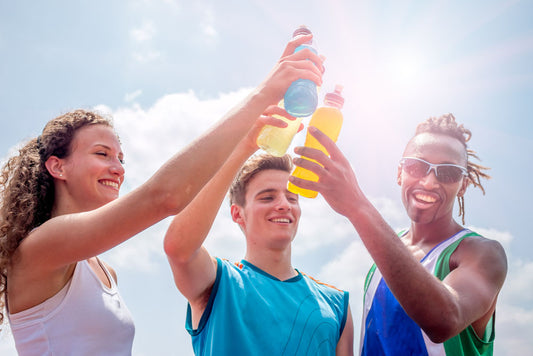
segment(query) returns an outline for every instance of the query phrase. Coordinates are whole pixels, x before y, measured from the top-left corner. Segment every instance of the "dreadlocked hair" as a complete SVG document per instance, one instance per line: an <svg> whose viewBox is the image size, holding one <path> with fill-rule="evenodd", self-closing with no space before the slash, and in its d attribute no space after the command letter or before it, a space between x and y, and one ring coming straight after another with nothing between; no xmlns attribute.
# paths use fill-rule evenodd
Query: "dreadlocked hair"
<svg viewBox="0 0 533 356"><path fill-rule="evenodd" d="M18 154L8 159L0 171L0 326L4 318L3 308L5 304L7 273L13 254L21 242L32 230L50 219L55 193L54 180L44 165L50 156L65 158L70 154L71 144L75 134L80 128L90 125L100 124L112 127L111 120L93 112L82 110L76 110L60 116L48 122L39 137L29 140L23 147L18 150Z"/></svg>
<svg viewBox="0 0 533 356"><path fill-rule="evenodd" d="M415 136L422 133L430 133L446 135L457 139L463 144L466 150L467 158L467 182L475 187L479 187L484 195L485 194L485 190L481 183L481 179L490 179L491 177L483 171L490 169L490 168L477 164L470 160L475 159L480 160L475 151L468 148L467 143L470 139L472 135L471 131L465 128L462 124L458 125L453 115L450 113L437 117L431 117L417 126ZM457 215L461 216L463 226L465 222L464 196L458 196L459 214Z"/></svg>

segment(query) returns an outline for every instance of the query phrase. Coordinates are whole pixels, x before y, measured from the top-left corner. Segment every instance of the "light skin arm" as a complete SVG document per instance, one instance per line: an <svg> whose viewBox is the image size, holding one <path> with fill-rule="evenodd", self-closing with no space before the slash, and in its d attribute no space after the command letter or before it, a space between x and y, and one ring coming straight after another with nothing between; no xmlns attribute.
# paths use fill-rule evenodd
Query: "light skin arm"
<svg viewBox="0 0 533 356"><path fill-rule="evenodd" d="M351 310L349 306L347 313L348 313L344 329L342 334L338 342L336 349L336 356L353 356L353 341L354 337L353 332L354 334L353 320Z"/></svg>
<svg viewBox="0 0 533 356"><path fill-rule="evenodd" d="M241 103L232 110L210 129L165 163L147 182L128 194L97 209L82 213L62 215L49 220L31 233L20 245L14 257L22 271L26 268L38 270L45 274L49 271L54 271L81 260L103 253L166 217L177 213L184 208L218 169L233 150L237 142L246 135L255 121L269 105L275 104L280 100L292 81L298 78L307 78L321 85L322 68L322 59L310 51L301 51L291 54L295 47L309 39L307 35L290 41L281 58L263 82Z"/></svg>
<svg viewBox="0 0 533 356"><path fill-rule="evenodd" d="M302 147L296 148L295 152L318 161L323 167L306 160L295 159L295 164L311 170L319 176L319 182L315 183L292 178L293 183L302 187L320 192L333 209L350 220L383 276L389 287L406 312L426 333L435 342L442 342L454 336L471 324L480 335L494 310L497 296L503 284L507 269L505 253L499 243L484 239L472 239L468 242L463 241L451 258L454 268L442 282L428 272L417 260L362 192L350 164L332 140L319 131L311 129L311 133L330 152L330 157L317 150Z"/></svg>
<svg viewBox="0 0 533 356"><path fill-rule="evenodd" d="M278 126L287 126L282 121L268 116L274 114L285 114L284 110L276 106L272 106L265 113L249 133L247 137L238 144L235 150L217 173L206 185L189 205L179 214L175 216L167 231L164 242L164 246L173 274L176 285L180 291L189 302L191 306L193 326L196 327L206 306L212 286L216 277L216 261L203 246L202 246L211 228L213 222L235 175L247 158L258 149L255 140L261 128L266 124Z"/></svg>

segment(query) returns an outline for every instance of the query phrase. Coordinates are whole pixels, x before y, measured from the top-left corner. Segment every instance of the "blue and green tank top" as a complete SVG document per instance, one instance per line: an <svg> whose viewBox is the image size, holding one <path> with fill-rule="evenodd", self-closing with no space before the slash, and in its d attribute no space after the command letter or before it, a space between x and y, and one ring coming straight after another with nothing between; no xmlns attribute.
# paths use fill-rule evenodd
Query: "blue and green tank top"
<svg viewBox="0 0 533 356"><path fill-rule="evenodd" d="M484 338L479 338L470 325L462 332L443 343L433 343L415 322L407 315L386 284L374 263L366 277L360 350L362 355L366 356L397 355L407 356L411 355L444 356L488 356L493 355L494 327L494 315L486 327ZM469 237L479 235L469 230L465 229L435 246L420 262L425 268L442 281L450 273L449 262L450 257L462 240Z"/></svg>

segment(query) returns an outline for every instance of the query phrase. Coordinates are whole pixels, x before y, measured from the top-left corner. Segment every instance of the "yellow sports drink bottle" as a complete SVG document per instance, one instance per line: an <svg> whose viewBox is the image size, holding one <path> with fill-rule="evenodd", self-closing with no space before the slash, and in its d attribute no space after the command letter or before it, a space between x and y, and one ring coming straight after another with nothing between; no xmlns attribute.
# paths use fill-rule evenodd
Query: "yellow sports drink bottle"
<svg viewBox="0 0 533 356"><path fill-rule="evenodd" d="M324 101L324 106L320 107L315 111L310 120L309 125L315 127L324 133L331 139L336 142L342 126L343 118L342 114L340 110L344 103L344 98L341 96L342 86L336 85L334 93L326 93ZM303 179L316 182L318 181L318 176L314 173L308 170L298 166L292 171L292 176ZM301 188L289 182L288 187L288 191L310 198L315 198L318 192ZM307 133L305 142L305 146L308 147L319 149L326 154L329 155L327 151L314 137ZM302 156L303 159L307 159L317 163L319 163L315 161Z"/></svg>
<svg viewBox="0 0 533 356"><path fill-rule="evenodd" d="M303 118L301 117L291 120L279 115L273 115L271 116L282 120L287 123L288 126L284 128L277 127L269 125L265 125L261 131L257 139L257 145L262 149L272 155L280 157L285 154L300 126L300 124Z"/></svg>

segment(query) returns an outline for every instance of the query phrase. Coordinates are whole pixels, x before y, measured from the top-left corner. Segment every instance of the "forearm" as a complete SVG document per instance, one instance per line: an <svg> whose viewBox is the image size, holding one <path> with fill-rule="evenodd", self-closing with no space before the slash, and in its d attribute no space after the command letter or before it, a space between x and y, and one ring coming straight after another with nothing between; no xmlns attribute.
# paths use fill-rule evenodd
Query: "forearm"
<svg viewBox="0 0 533 356"><path fill-rule="evenodd" d="M162 167L156 173L146 184L152 190L151 195L161 197L160 206L163 210L161 214L174 215L181 211L218 170L238 143L250 129L257 118L273 100L256 88L248 97L235 107L204 134L196 139L183 150L174 156Z"/></svg>
<svg viewBox="0 0 533 356"><path fill-rule="evenodd" d="M459 311L456 296L440 281L425 269L404 244L394 231L385 221L379 213L366 198L358 201L358 208L348 217L356 229L362 241L376 264L388 286L407 314L425 331L429 333L442 333L439 329L443 327L448 328L456 322Z"/></svg>
<svg viewBox="0 0 533 356"><path fill-rule="evenodd" d="M175 216L169 227L166 234L164 243L165 251L170 259L175 260L176 263L180 262L185 263L192 258L195 253L200 249L207 236L236 173L249 156L254 153L254 149L240 143L235 150L217 173L205 186L184 210Z"/></svg>

